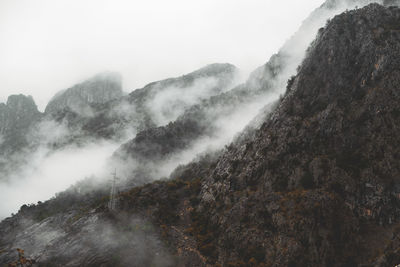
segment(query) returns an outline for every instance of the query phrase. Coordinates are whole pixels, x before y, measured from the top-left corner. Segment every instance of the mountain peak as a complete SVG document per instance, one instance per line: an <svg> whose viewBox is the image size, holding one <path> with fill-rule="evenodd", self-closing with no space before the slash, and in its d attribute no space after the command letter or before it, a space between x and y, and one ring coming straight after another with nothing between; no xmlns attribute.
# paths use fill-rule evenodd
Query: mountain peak
<svg viewBox="0 0 400 267"><path fill-rule="evenodd" d="M122 83L122 76L120 73L116 72L109 71L105 71L97 74L90 79L88 80L97 81L105 81L114 82L121 85Z"/></svg>
<svg viewBox="0 0 400 267"><path fill-rule="evenodd" d="M2 152L9 150L7 149L15 150L19 148L25 141L25 135L33 124L41 118L42 114L38 110L32 96L27 96L20 94L18 95L13 95L9 96L6 104L2 103L0 105L0 135L2 135L2 141L0 144Z"/></svg>
<svg viewBox="0 0 400 267"><path fill-rule="evenodd" d="M226 72L232 72L237 71L237 67L232 64L228 63L212 63L214 64L209 64L187 75L199 74L198 75L202 74L203 75L215 75L219 73Z"/></svg>
<svg viewBox="0 0 400 267"><path fill-rule="evenodd" d="M18 95L10 95L7 100L6 106L10 109L18 111L19 110L28 110L36 112L38 112L37 107L31 95L27 96L20 94Z"/></svg>
<svg viewBox="0 0 400 267"><path fill-rule="evenodd" d="M119 73L113 72L104 72L96 75L89 79L70 88L56 94L49 103L46 108L45 113L53 114L64 109L69 109L77 113L86 114L91 111L90 104L102 104L115 99L119 98L123 95L122 86L122 77Z"/></svg>

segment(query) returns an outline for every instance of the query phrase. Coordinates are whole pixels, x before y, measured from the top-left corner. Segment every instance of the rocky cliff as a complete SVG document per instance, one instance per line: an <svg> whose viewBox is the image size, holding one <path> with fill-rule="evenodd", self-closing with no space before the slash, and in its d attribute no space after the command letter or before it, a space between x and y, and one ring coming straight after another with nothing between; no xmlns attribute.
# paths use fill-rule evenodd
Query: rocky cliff
<svg viewBox="0 0 400 267"><path fill-rule="evenodd" d="M38 110L36 104L31 96L17 95L13 95L8 97L7 103L0 103L0 180L2 180L10 170L18 168L20 164L24 164L24 162L17 161L13 159L14 155L15 155L28 147L31 143L29 139L29 131L40 121L43 116Z"/></svg>
<svg viewBox="0 0 400 267"><path fill-rule="evenodd" d="M123 95L122 88L122 77L117 73L108 72L104 73L101 73L88 80L56 94L46 107L45 113L53 114L62 111L66 109L84 115L92 113L90 106L92 104L102 104L121 97Z"/></svg>
<svg viewBox="0 0 400 267"><path fill-rule="evenodd" d="M2 141L0 144L2 147L1 151L4 152L12 149L16 150L20 147L24 146L26 142L24 136L30 128L35 122L39 121L42 115L38 110L36 104L31 96L17 95L9 96L6 104L0 102L0 134Z"/></svg>
<svg viewBox="0 0 400 267"><path fill-rule="evenodd" d="M336 17L319 33L297 75L290 80L285 96L276 110L257 132L256 137L252 140L234 145L219 159L216 167L203 184L201 192L201 204L197 210L213 239L207 243L212 247L210 255L214 262L226 263L233 262L248 264L252 262L263 262L270 266L352 266L364 263L397 264L396 255L391 244L397 237L400 202L399 198L400 170L398 149L400 140L396 134L400 126L398 107L400 99L399 89L400 12L398 8L387 8L374 4L359 10L348 12ZM381 252L385 249L391 250L390 258Z"/></svg>
<svg viewBox="0 0 400 267"><path fill-rule="evenodd" d="M254 135L231 145L217 161L193 163L173 175L182 179L136 189L122 196L125 211L145 212L161 225L173 244L181 249L180 256L196 260L198 266L210 264L226 266L393 266L399 262L399 255L397 251L400 208L399 191L399 139L396 134L400 126L398 110L399 100L399 28L400 10L373 4L359 10L348 12L336 17L318 34L296 76L289 81L286 93L279 105ZM193 246L191 239L195 239L197 244Z"/></svg>
<svg viewBox="0 0 400 267"><path fill-rule="evenodd" d="M135 162L140 162L140 166L145 169L129 176L133 178L139 176L158 176L148 172L148 165L158 165L180 153L191 149L204 139L216 139L222 136L226 136L225 145L233 140L232 132L224 128L223 122L235 121L238 126L238 132L242 130L248 122L264 108L258 117L265 118L264 114L268 114L280 95L284 93L287 81L290 77L296 73L296 69L305 56L305 51L319 29L328 18L349 8L364 5L372 1L328 1L312 13L303 23L300 28L269 61L252 72L247 80L228 91L213 96L187 108L182 114L168 124L155 127L157 124L140 131L134 138L122 145L114 155L127 161L125 165L130 166L134 165L137 170ZM149 84L140 90L136 90L130 94L131 101L142 110L149 96L160 91L160 86L166 91L171 89L170 84L183 84L194 79L184 76L182 80L171 79ZM208 73L227 66L214 64L190 74L196 76L204 76L204 72ZM241 126L241 114L246 115L245 123ZM254 120L255 124L251 128L257 127L260 120ZM147 123L155 119L148 119ZM147 118L151 118L150 114Z"/></svg>

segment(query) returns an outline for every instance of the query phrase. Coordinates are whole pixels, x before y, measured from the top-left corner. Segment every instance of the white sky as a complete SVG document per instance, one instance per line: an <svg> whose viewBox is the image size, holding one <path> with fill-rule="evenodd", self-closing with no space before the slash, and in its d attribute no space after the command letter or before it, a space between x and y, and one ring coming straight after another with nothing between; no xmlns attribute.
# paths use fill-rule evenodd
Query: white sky
<svg viewBox="0 0 400 267"><path fill-rule="evenodd" d="M284 1L266 0L141 0L0 0L0 102L6 101L8 95L20 93L32 95L41 110L55 93L91 76L98 72L108 70L121 72L124 78L124 90L129 92L155 80L182 75L210 63L219 62L228 62L234 64L246 73L265 63L296 30L311 11L323 4L323 0Z"/></svg>

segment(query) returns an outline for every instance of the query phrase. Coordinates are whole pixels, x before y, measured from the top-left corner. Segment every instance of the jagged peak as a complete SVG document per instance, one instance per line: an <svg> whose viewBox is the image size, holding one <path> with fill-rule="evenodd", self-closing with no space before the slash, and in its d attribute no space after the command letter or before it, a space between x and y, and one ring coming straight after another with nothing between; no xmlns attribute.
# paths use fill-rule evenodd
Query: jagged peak
<svg viewBox="0 0 400 267"><path fill-rule="evenodd" d="M207 75L213 75L222 72L230 72L237 71L238 69L235 65L228 63L212 63L214 64L209 64L199 69L188 74L186 75L193 75L197 74Z"/></svg>
<svg viewBox="0 0 400 267"><path fill-rule="evenodd" d="M101 104L118 98L123 96L122 85L122 75L116 72L107 71L98 74L80 83L76 84L72 87L57 93L51 100L47 106L45 112L48 113L52 113L68 108L76 112L81 113L81 111L88 109L88 105L93 104Z"/></svg>
<svg viewBox="0 0 400 267"><path fill-rule="evenodd" d="M102 72L95 75L91 78L86 81L86 82L91 81L107 81L114 82L120 84L122 84L122 75L118 72L108 71L104 71L106 72Z"/></svg>
<svg viewBox="0 0 400 267"><path fill-rule="evenodd" d="M144 88L147 88L152 87L157 84L163 84L171 82L178 80L182 78L189 77L197 78L198 77L205 77L218 75L222 73L233 74L235 74L239 69L235 66L233 64L227 63L212 63L214 64L209 64L201 68L189 73L177 77L160 80L152 82L144 86Z"/></svg>
<svg viewBox="0 0 400 267"><path fill-rule="evenodd" d="M32 96L28 95L28 96L21 94L17 94L19 95L10 95L7 100L6 105L8 108L13 109L20 109L21 107L25 108L29 108L38 111L37 106Z"/></svg>

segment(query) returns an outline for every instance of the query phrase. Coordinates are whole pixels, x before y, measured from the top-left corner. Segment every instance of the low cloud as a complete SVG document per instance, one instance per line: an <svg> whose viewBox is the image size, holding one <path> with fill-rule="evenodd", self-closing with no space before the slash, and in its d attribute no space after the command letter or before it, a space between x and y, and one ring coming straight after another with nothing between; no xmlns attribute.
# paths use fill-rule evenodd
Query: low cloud
<svg viewBox="0 0 400 267"><path fill-rule="evenodd" d="M216 94L220 91L220 87L217 87L219 81L215 78L211 77L212 78L198 78L190 87L175 87L175 86L163 88L163 90L155 95L156 96L146 103L147 108L151 111L153 117L157 125L164 125L171 121L173 121L179 116L189 107L198 103L202 100Z"/></svg>
<svg viewBox="0 0 400 267"><path fill-rule="evenodd" d="M23 229L16 229L16 238L2 251L10 261L17 259L16 248L24 248L26 258L36 260L42 265L49 265L74 266L78 265L93 266L104 263L110 266L176 266L176 259L169 253L168 249L160 239L158 232L151 222L138 216L131 216L121 213L114 218L106 218L95 213L89 213L73 218L78 214L60 214L46 219L40 222L35 222L25 219L19 220L19 227Z"/></svg>
<svg viewBox="0 0 400 267"><path fill-rule="evenodd" d="M7 178L0 181L0 218L3 218L18 210L21 205L33 203L51 198L56 193L64 190L73 184L85 177L93 176L101 178L109 174L106 164L109 157L118 146L118 144L110 142L97 142L95 143L89 143L82 146L70 146L54 151L44 146L42 146L23 160L28 164L18 171L9 174Z"/></svg>

